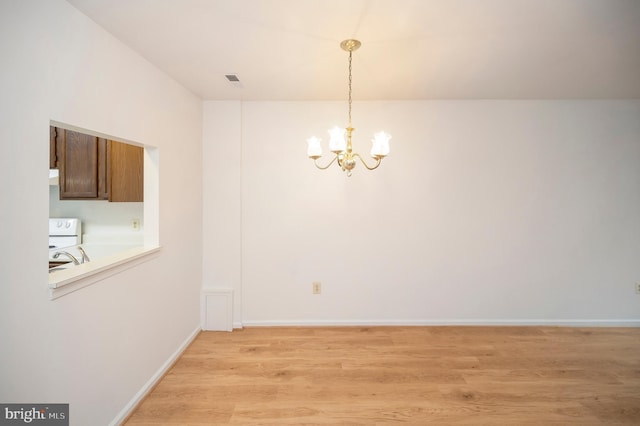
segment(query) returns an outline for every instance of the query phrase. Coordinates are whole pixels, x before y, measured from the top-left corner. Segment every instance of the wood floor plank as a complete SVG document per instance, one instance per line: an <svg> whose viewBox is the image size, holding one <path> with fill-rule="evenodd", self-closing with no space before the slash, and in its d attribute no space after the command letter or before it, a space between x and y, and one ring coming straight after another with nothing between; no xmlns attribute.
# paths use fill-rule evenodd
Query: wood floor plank
<svg viewBox="0 0 640 426"><path fill-rule="evenodd" d="M127 425L409 425L441 424L452 425L639 425L640 418L640 328L507 327L466 327L295 327L249 328L228 333L202 332L127 420Z"/></svg>

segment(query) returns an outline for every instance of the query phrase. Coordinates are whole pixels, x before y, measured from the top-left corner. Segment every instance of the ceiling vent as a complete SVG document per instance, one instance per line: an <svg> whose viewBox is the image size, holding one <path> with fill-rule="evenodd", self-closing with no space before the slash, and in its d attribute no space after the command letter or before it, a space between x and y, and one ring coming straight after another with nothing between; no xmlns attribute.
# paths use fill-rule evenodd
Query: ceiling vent
<svg viewBox="0 0 640 426"><path fill-rule="evenodd" d="M232 85L237 88L242 88L242 84L240 80L236 74L226 74L225 76L226 78L231 84Z"/></svg>

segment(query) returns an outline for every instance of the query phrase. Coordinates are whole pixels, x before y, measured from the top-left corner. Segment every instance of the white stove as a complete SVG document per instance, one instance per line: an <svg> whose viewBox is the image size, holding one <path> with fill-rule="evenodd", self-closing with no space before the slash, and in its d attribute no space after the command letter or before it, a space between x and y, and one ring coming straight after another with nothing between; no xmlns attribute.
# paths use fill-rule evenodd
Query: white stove
<svg viewBox="0 0 640 426"><path fill-rule="evenodd" d="M82 232L81 220L77 218L49 218L49 248L51 252L65 247L75 246L81 244Z"/></svg>

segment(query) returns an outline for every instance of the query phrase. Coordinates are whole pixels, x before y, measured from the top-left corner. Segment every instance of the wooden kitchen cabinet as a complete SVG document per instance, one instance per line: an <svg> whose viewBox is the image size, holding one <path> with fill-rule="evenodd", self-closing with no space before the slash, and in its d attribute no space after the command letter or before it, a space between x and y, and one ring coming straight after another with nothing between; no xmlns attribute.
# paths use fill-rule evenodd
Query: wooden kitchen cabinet
<svg viewBox="0 0 640 426"><path fill-rule="evenodd" d="M54 126L50 126L50 162L49 169L57 169L58 167L57 161L56 138L58 129Z"/></svg>
<svg viewBox="0 0 640 426"><path fill-rule="evenodd" d="M143 170L144 152L143 148L56 127L51 133L55 135L54 142L49 142L55 151L56 164L59 171L60 200L106 200L114 202L143 202ZM50 163L54 156L50 154Z"/></svg>
<svg viewBox="0 0 640 426"><path fill-rule="evenodd" d="M116 202L120 202L143 201L143 175L144 149L141 147L109 140L107 146L108 150L109 168L108 191L109 197L109 201Z"/></svg>

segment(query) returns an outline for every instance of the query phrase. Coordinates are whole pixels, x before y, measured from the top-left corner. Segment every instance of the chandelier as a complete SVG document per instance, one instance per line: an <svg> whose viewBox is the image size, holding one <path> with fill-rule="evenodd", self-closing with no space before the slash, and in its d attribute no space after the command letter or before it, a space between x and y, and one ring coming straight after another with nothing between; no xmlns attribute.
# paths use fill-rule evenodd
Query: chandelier
<svg viewBox="0 0 640 426"><path fill-rule="evenodd" d="M348 64L348 127L344 129L336 126L329 131L330 138L329 143L329 149L334 155L333 159L324 166L319 165L317 160L322 156L321 139L314 136L308 139L308 157L314 160L314 163L318 169L325 170L335 162L350 176L358 158L368 170L374 170L379 166L382 160L389 152L389 142L391 136L382 131L375 134L372 141L371 157L375 160L375 164L369 165L358 153L353 152L352 143L352 133L355 129L352 126L352 53L361 46L361 42L353 39L348 39L340 42L340 47L349 53Z"/></svg>

